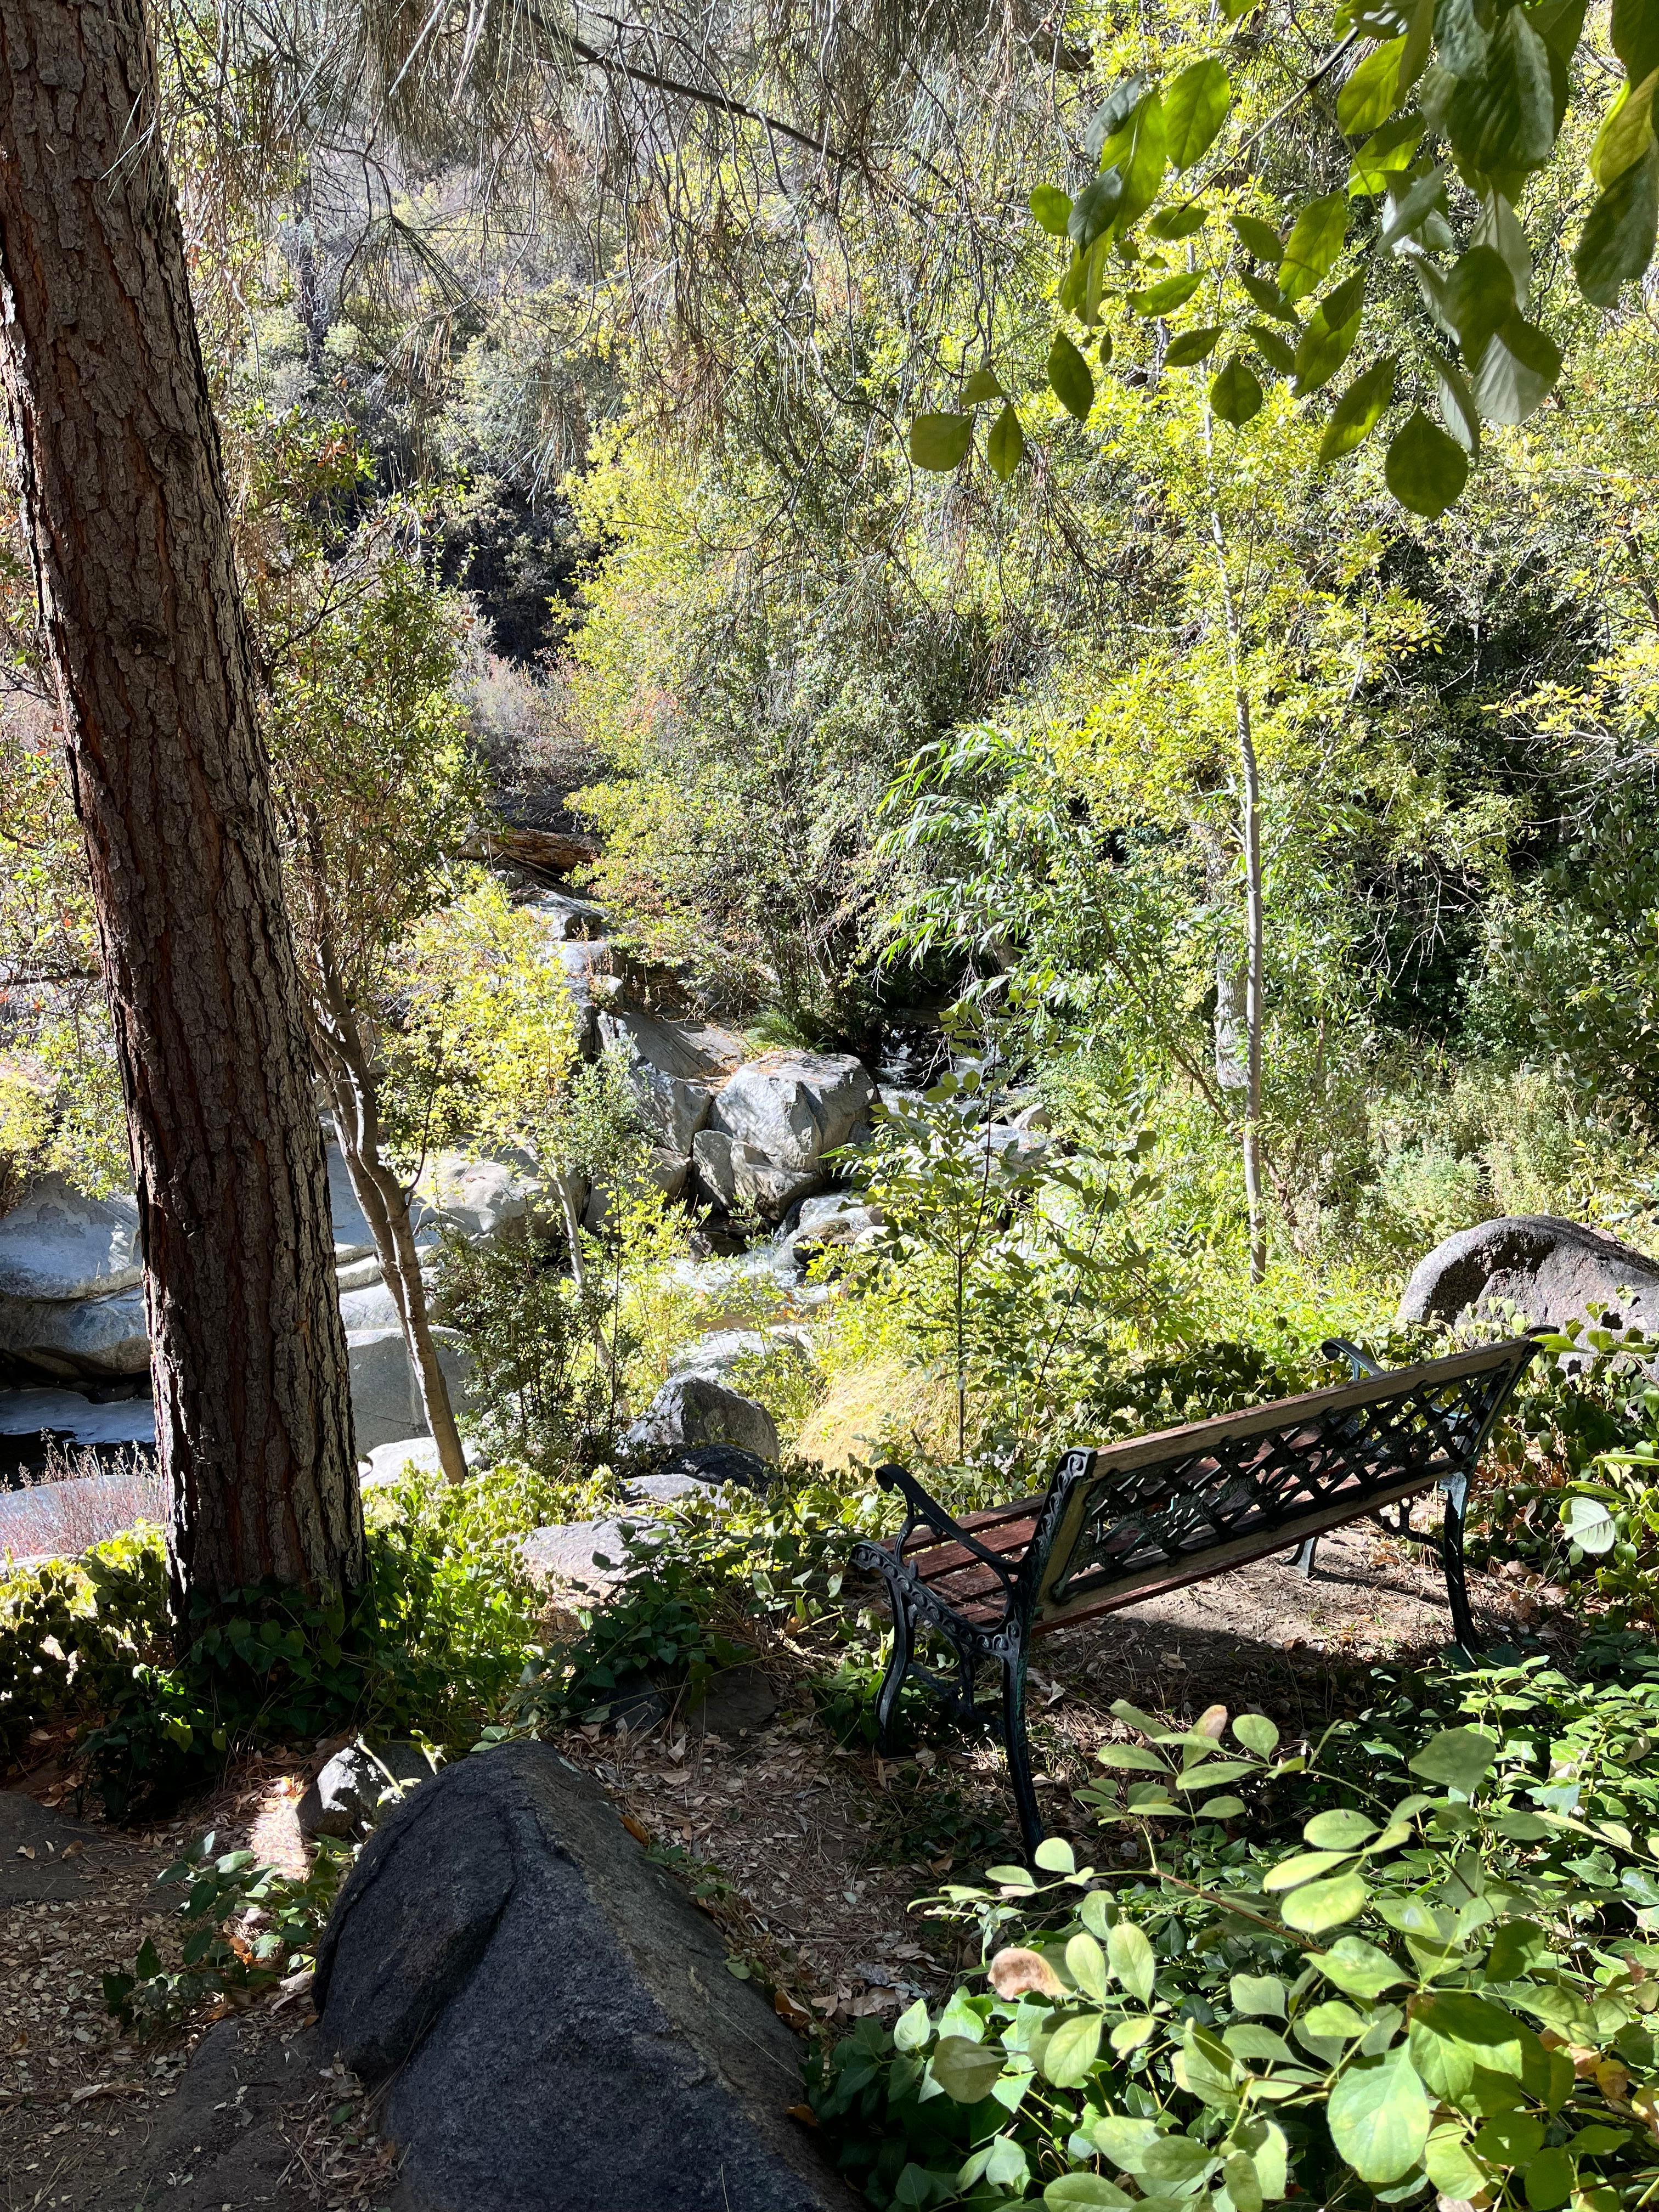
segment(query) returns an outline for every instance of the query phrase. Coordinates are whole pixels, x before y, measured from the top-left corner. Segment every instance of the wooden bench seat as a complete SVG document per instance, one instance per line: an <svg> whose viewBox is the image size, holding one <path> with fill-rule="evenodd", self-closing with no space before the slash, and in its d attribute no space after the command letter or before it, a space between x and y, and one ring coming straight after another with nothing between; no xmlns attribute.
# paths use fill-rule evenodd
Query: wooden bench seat
<svg viewBox="0 0 1659 2212"><path fill-rule="evenodd" d="M988 1662L1000 1669L1000 1723L1028 1850L1042 1838L1023 1718L1026 1656L1033 1640L1297 1545L1305 1572L1319 1535L1340 1525L1395 1509L1390 1532L1419 1541L1408 1525L1409 1500L1437 1486L1446 1498L1440 1551L1455 1639L1472 1647L1474 1633L1463 1573L1462 1531L1468 1485L1487 1437L1537 1346L1528 1336L1389 1373L1343 1340L1329 1340L1322 1349L1352 1364L1353 1380L1333 1389L1112 1444L1063 1453L1045 1492L956 1519L903 1468L882 1467L876 1479L906 1499L907 1518L891 1542L858 1545L851 1564L884 1577L893 1612L895 1638L878 1709L884 1742L905 1680L921 1680L964 1722L993 1717L980 1703L975 1677ZM917 1639L933 1631L951 1654L953 1680L917 1659Z"/></svg>

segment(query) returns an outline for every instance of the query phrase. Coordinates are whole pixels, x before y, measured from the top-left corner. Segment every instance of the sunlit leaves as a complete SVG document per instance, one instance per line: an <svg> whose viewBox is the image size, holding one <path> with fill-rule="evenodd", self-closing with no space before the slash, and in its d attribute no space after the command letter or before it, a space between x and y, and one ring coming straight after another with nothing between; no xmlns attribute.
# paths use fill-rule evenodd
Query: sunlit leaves
<svg viewBox="0 0 1659 2212"><path fill-rule="evenodd" d="M1516 313L1488 340L1474 376L1474 395L1480 415L1490 422L1512 426L1525 421L1543 401L1559 376L1562 356L1552 338Z"/></svg>
<svg viewBox="0 0 1659 2212"><path fill-rule="evenodd" d="M1181 204L1158 211L1149 220L1148 229L1157 238L1166 240L1178 240L1192 236L1203 228L1209 219L1209 210L1200 203Z"/></svg>
<svg viewBox="0 0 1659 2212"><path fill-rule="evenodd" d="M1164 103L1168 156L1177 171L1188 170L1203 155L1215 139L1232 104L1232 93L1225 69L1217 58L1200 60L1182 71L1170 86Z"/></svg>
<svg viewBox="0 0 1659 2212"><path fill-rule="evenodd" d="M1306 1883L1291 1893L1281 1911L1286 1924L1305 1933L1317 1935L1354 1918L1364 1909L1369 1893L1364 1878L1349 1868L1328 1878Z"/></svg>
<svg viewBox="0 0 1659 2212"><path fill-rule="evenodd" d="M1327 2112L1332 2139L1340 2154L1362 2179L1377 2186L1397 2181L1419 2160L1426 2142L1431 2115L1430 2102L1402 2045L1376 2057L1358 2059L1338 2080L1330 2096Z"/></svg>
<svg viewBox="0 0 1659 2212"><path fill-rule="evenodd" d="M1219 419L1237 428L1249 421L1261 410L1264 394L1258 380L1241 357L1234 356L1212 381L1209 394L1210 407Z"/></svg>
<svg viewBox="0 0 1659 2212"><path fill-rule="evenodd" d="M965 408L1004 397L1001 385L994 372L986 365L971 372L965 380L961 394L962 405Z"/></svg>
<svg viewBox="0 0 1659 2212"><path fill-rule="evenodd" d="M1029 200L1031 213L1041 228L1051 235L1060 239L1066 236L1073 204L1070 196L1053 185L1039 185L1031 191Z"/></svg>
<svg viewBox="0 0 1659 2212"><path fill-rule="evenodd" d="M1431 344L1422 348L1422 360L1434 386L1445 427L1472 459L1478 457L1480 447L1480 418L1472 392L1458 367L1443 358Z"/></svg>
<svg viewBox="0 0 1659 2212"><path fill-rule="evenodd" d="M1411 164L1426 127L1421 116L1396 117L1376 131L1355 154L1346 188L1351 197L1376 197L1385 191Z"/></svg>
<svg viewBox="0 0 1659 2212"><path fill-rule="evenodd" d="M909 439L909 456L917 467L933 471L949 471L959 466L972 444L973 419L967 415L935 413L919 415L913 420Z"/></svg>
<svg viewBox="0 0 1659 2212"><path fill-rule="evenodd" d="M1490 247L1477 246L1462 255L1449 274L1445 289L1445 308L1457 331L1466 360L1477 363L1490 337L1505 323L1516 309L1515 290L1511 273L1499 255Z"/></svg>
<svg viewBox="0 0 1659 2212"><path fill-rule="evenodd" d="M1403 35L1376 46L1359 64L1342 88L1337 100L1338 124L1346 135L1354 137L1374 131L1391 115L1400 98L1400 78L1407 42Z"/></svg>
<svg viewBox="0 0 1659 2212"><path fill-rule="evenodd" d="M1214 326L1206 326L1183 333L1172 339L1164 357L1166 367L1176 368L1190 366L1203 362L1213 349L1221 335L1220 328Z"/></svg>
<svg viewBox="0 0 1659 2212"><path fill-rule="evenodd" d="M1047 375L1051 388L1061 403L1079 422L1086 422L1094 403L1094 380L1090 368L1073 341L1061 331L1054 334L1047 362Z"/></svg>
<svg viewBox="0 0 1659 2212"><path fill-rule="evenodd" d="M1128 304L1137 314L1148 319L1164 316L1174 312L1193 295L1204 280L1204 272L1200 270L1179 273L1163 279L1149 287L1128 295Z"/></svg>
<svg viewBox="0 0 1659 2212"><path fill-rule="evenodd" d="M1631 167L1653 142L1652 103L1656 85L1659 85L1659 71L1656 71L1634 88L1626 85L1600 128L1589 157L1589 171L1596 184L1605 189Z"/></svg>
<svg viewBox="0 0 1659 2212"><path fill-rule="evenodd" d="M1287 299L1296 301L1306 296L1331 270L1342 249L1350 208L1346 192L1334 192L1310 203L1301 209L1286 244L1279 276L1280 289Z"/></svg>
<svg viewBox="0 0 1659 2212"><path fill-rule="evenodd" d="M1498 1747L1495 1738L1483 1731L1467 1726L1437 1732L1408 1762L1410 1772L1471 1797L1495 1762Z"/></svg>
<svg viewBox="0 0 1659 2212"><path fill-rule="evenodd" d="M1230 218L1231 225L1240 241L1252 257L1265 263L1271 269L1277 270L1284 258L1284 243L1277 233L1266 222L1247 214L1235 213Z"/></svg>
<svg viewBox="0 0 1659 2212"><path fill-rule="evenodd" d="M1085 148L1090 158L1097 161L1106 143L1118 133L1134 111L1148 88L1146 76L1135 74L1120 82L1095 111L1085 132Z"/></svg>
<svg viewBox="0 0 1659 2212"><path fill-rule="evenodd" d="M1299 328L1299 319L1295 310L1282 297L1276 284L1270 280L1255 276L1247 272L1241 272L1239 281L1249 295L1263 312L1291 326Z"/></svg>
<svg viewBox="0 0 1659 2212"><path fill-rule="evenodd" d="M1363 313L1364 276L1363 270L1333 289L1317 306L1299 340L1295 356L1295 395L1299 398L1321 388L1345 362L1357 339Z"/></svg>
<svg viewBox="0 0 1659 2212"><path fill-rule="evenodd" d="M1613 307L1623 283L1641 278L1651 258L1659 222L1659 152L1650 132L1644 151L1602 192L1590 211L1573 258L1580 290L1593 305Z"/></svg>
<svg viewBox="0 0 1659 2212"><path fill-rule="evenodd" d="M1446 106L1445 125L1454 149L1466 167L1502 178L1541 167L1553 149L1556 118L1548 48L1518 6L1504 14L1490 40L1484 67L1479 74L1463 77Z"/></svg>
<svg viewBox="0 0 1659 2212"><path fill-rule="evenodd" d="M1118 235L1123 235L1153 202L1161 185L1169 155L1165 111L1158 94L1152 90L1139 102L1127 127L1127 143L1116 165L1123 179L1121 199L1115 221Z"/></svg>
<svg viewBox="0 0 1659 2212"><path fill-rule="evenodd" d="M1362 1937L1348 1934L1339 1938L1326 1952L1313 1954L1313 1961L1330 1981L1350 1996L1370 1999L1406 1981L1408 1976L1382 1949Z"/></svg>
<svg viewBox="0 0 1659 2212"><path fill-rule="evenodd" d="M1655 0L1613 0L1610 30L1613 46L1632 84L1640 84L1659 64L1659 6Z"/></svg>
<svg viewBox="0 0 1659 2212"><path fill-rule="evenodd" d="M998 477L1005 483L1012 477L1024 453L1025 439L1018 416L1012 404L1004 406L993 426L987 441L986 454L988 464Z"/></svg>
<svg viewBox="0 0 1659 2212"><path fill-rule="evenodd" d="M931 2073L941 2089L956 2102L971 2105L983 2100L1002 2072L1004 2055L1000 2048L975 2043L962 2036L942 2037L931 2061Z"/></svg>
<svg viewBox="0 0 1659 2212"><path fill-rule="evenodd" d="M1437 519L1460 496L1468 473L1468 459L1462 447L1434 424L1419 407L1390 441L1384 472L1389 490L1401 505L1428 520Z"/></svg>
<svg viewBox="0 0 1659 2212"><path fill-rule="evenodd" d="M1117 216L1123 195L1123 183L1120 173L1113 167L1094 179L1073 202L1066 224L1066 234L1076 246L1085 250L1109 228Z"/></svg>

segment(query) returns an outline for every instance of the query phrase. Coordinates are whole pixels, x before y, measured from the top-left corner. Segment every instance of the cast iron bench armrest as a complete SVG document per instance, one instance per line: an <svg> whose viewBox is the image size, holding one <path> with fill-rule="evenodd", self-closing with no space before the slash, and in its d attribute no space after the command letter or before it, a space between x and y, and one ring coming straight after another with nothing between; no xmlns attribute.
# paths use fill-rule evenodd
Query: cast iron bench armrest
<svg viewBox="0 0 1659 2212"><path fill-rule="evenodd" d="M1380 1377L1388 1371L1378 1361L1347 1340L1333 1337L1323 1340L1319 1347L1322 1356L1333 1360L1345 1358L1349 1362L1355 1382L1369 1377Z"/></svg>
<svg viewBox="0 0 1659 2212"><path fill-rule="evenodd" d="M879 1547L887 1550L900 1566L906 1566L905 1548L917 1527L925 1525L938 1537L946 1537L958 1544L995 1573L1012 1606L1015 1585L1004 1558L981 1543L933 1498L908 1469L890 1462L874 1469L874 1478L879 1487L901 1493L907 1504L906 1520L890 1545Z"/></svg>

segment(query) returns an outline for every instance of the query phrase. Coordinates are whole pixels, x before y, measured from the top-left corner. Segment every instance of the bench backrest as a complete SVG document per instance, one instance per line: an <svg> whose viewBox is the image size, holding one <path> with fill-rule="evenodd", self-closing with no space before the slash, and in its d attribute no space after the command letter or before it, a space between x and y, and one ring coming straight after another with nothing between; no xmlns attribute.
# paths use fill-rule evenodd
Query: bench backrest
<svg viewBox="0 0 1659 2212"><path fill-rule="evenodd" d="M1519 1339L1103 1448L1066 1453L1050 1483L1027 1559L1036 1585L1024 1593L1035 1625L1045 1627L1110 1608L1267 1554L1431 1486L1466 1481L1503 1407L1538 1346L1531 1339Z"/></svg>

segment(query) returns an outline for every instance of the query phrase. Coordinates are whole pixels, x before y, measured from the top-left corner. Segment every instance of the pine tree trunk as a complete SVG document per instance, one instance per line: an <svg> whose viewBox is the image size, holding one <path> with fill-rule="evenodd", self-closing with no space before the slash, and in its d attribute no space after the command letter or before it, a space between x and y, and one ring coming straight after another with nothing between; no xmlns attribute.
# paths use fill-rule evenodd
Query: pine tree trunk
<svg viewBox="0 0 1659 2212"><path fill-rule="evenodd" d="M84 829L132 1146L145 1256L159 1449L170 1487L169 1559L175 1618L265 1578L321 1596L362 1583L363 1540L324 1157L299 977L285 909L265 762L256 731L254 672L233 562L216 433L198 344L179 216L152 124L153 69L141 0L0 0L0 289L7 400L78 812Z"/></svg>
<svg viewBox="0 0 1659 2212"><path fill-rule="evenodd" d="M371 1054L349 1011L331 1005L325 1027L319 1022L316 1046L340 1146L360 1207L370 1229L385 1281L392 1297L427 1425L437 1448L441 1468L453 1483L465 1480L468 1468L434 1340L405 1188L383 1154Z"/></svg>

